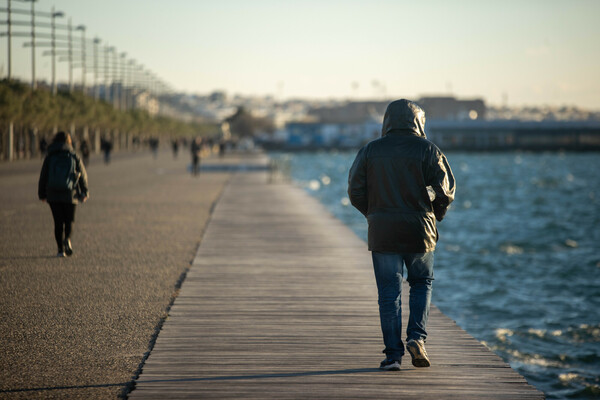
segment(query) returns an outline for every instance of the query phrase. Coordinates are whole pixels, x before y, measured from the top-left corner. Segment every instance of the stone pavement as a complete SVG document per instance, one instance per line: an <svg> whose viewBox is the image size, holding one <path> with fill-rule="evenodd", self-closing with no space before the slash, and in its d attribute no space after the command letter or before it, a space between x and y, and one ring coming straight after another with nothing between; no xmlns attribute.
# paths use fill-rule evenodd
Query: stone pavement
<svg viewBox="0 0 600 400"><path fill-rule="evenodd" d="M116 398L126 391L134 378L176 293L178 284L190 267L212 209L232 172L218 168L194 178L185 170L190 160L188 152L180 152L178 160L165 150L154 160L149 151L135 154L117 153L110 165L105 165L95 156L88 170L91 194L90 201L77 207L73 240L74 254L71 258L57 259L50 208L37 199L37 184L42 160L0 163L0 351L0 399L61 398L76 399ZM205 164L236 163L241 161L233 156L223 159L202 160Z"/></svg>

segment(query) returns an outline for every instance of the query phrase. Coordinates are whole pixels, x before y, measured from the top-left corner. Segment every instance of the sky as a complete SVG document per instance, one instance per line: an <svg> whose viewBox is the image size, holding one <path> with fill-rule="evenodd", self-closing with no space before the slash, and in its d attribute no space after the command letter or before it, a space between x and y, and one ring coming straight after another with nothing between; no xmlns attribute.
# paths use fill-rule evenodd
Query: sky
<svg viewBox="0 0 600 400"><path fill-rule="evenodd" d="M600 111L600 1L596 0L344 0L100 0L37 0L36 11L50 11L52 7L66 15L56 21L63 24L70 17L74 26L85 24L87 38L96 37L148 68L177 91L193 94L207 94L216 90L226 91L230 95L271 95L276 98L345 99L417 98L429 95L452 95L462 99L483 98L487 104L516 106L567 105ZM31 81L31 49L23 47L24 38L14 38L13 42L12 75L27 81ZM42 55L41 48L36 54L36 75L50 80L51 57ZM7 37L0 37L0 75L7 76ZM67 64L61 61L57 67L58 80L67 81ZM13 9L29 9L31 4L12 0ZM0 0L0 7L5 8L8 0ZM49 18L37 17L39 22L48 22ZM29 29L13 27L14 32ZM73 76L80 80L80 69ZM88 74L87 83L94 79Z"/></svg>

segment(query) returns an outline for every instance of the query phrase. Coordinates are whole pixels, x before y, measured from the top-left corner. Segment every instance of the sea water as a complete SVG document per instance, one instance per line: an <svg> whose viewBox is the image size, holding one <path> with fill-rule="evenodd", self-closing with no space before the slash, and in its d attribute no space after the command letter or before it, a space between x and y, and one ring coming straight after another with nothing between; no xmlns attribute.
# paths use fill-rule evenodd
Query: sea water
<svg viewBox="0 0 600 400"><path fill-rule="evenodd" d="M444 221L438 225L440 236L436 253L435 277L432 301L460 326L499 355L549 398L600 398L600 153L447 153L457 184L456 198ZM365 240L367 235L366 219L351 206L346 192L348 172L354 158L355 152L317 152L313 153L272 154L273 158L290 162L292 179L321 201L329 210Z"/></svg>

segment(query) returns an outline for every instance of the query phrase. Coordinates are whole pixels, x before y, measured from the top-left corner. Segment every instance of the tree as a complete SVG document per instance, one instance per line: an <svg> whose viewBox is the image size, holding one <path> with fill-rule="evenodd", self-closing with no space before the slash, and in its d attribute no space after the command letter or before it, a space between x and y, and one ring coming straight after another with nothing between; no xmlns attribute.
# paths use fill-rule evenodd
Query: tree
<svg viewBox="0 0 600 400"><path fill-rule="evenodd" d="M225 120L229 123L232 134L242 138L255 136L257 133L264 132L272 133L274 130L274 126L271 120L267 118L255 117L243 107L239 107L235 114Z"/></svg>
<svg viewBox="0 0 600 400"><path fill-rule="evenodd" d="M9 124L13 123L17 129L24 129L37 128L42 134L50 132L56 127L62 130L70 130L72 125L76 128L88 127L92 129L112 130L116 129L123 133L147 134L157 136L191 136L215 134L218 130L218 125L195 122L190 122L162 116L151 117L147 111L137 109L124 112L117 110L110 104L104 101L97 101L92 98L81 93L60 92L54 97L48 90L40 89L34 91L27 85L17 81L1 80L0 85L0 131L6 132Z"/></svg>
<svg viewBox="0 0 600 400"><path fill-rule="evenodd" d="M25 88L21 85L16 84L12 81L3 80L0 85L0 120L3 127L9 123L14 122L20 119L22 115L23 99L26 93Z"/></svg>

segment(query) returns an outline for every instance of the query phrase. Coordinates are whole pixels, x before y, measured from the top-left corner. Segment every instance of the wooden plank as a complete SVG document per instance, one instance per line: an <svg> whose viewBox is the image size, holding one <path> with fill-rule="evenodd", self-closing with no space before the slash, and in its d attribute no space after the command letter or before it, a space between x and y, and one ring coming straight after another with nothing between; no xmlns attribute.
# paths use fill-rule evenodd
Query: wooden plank
<svg viewBox="0 0 600 400"><path fill-rule="evenodd" d="M543 394L531 386L496 355L479 343L433 306L431 311L427 347L433 367L417 369L410 364L410 355L404 358L401 372L381 372L377 368L383 358L376 289L369 255L365 243L301 189L285 184L267 184L267 172L244 172L235 175L220 199L187 277L130 397L134 399L194 398L295 399L300 398L507 399L543 399ZM402 304L408 304L408 287L404 287ZM402 316L406 325L407 312Z"/></svg>

